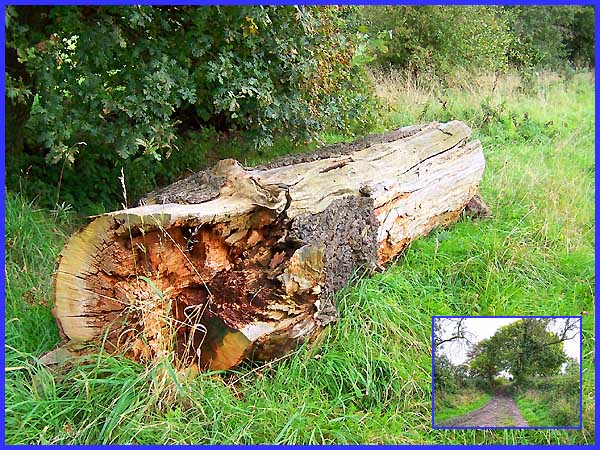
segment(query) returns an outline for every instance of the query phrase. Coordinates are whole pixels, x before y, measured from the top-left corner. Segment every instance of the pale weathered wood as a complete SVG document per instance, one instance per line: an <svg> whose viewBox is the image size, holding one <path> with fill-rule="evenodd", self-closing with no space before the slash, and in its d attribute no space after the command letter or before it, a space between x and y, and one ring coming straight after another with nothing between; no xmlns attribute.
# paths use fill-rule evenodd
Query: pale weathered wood
<svg viewBox="0 0 600 450"><path fill-rule="evenodd" d="M65 336L72 341L90 341L104 336L107 347L125 350L130 357L145 361L174 356L183 365L197 364L203 368L227 369L247 358L268 360L292 349L337 318L333 297L359 266L376 266L388 262L413 240L457 219L477 190L485 164L480 142L467 142L472 131L461 121L404 128L382 137L327 149L319 154L288 157L284 162L246 170L235 160L223 160L213 168L146 197L146 205L102 215L73 237L63 250L55 276L55 316Z"/></svg>

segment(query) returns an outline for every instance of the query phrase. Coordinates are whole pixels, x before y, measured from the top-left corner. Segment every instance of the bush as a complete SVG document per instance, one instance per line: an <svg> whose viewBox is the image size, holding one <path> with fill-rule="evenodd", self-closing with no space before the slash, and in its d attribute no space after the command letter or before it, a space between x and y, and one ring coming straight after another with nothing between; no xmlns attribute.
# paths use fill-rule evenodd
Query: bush
<svg viewBox="0 0 600 450"><path fill-rule="evenodd" d="M369 49L368 36L359 29L359 10L354 7L113 7L68 7L31 8L23 16L19 7L7 8L7 48L15 52L26 73L9 67L8 96L14 106L19 102L31 105L26 134L30 145L49 149L49 161L82 159L95 147L102 147L109 159L124 159L145 154L159 160L177 149L178 130L211 126L219 130L252 129L257 131L255 146L270 146L274 133L285 132L298 141L313 137L327 127L344 130L369 126L371 92L363 71Z"/></svg>
<svg viewBox="0 0 600 450"><path fill-rule="evenodd" d="M503 70L511 66L519 68L525 73L543 68L562 69L569 65L578 67L594 65L594 7L566 6L562 7L550 6L455 6L394 6L382 7L378 6L366 8L366 15L374 31L389 30L393 33L388 52L377 57L379 64L410 69L415 72L424 72L442 78L451 77L461 70L471 73L481 68L494 71Z"/></svg>
<svg viewBox="0 0 600 450"><path fill-rule="evenodd" d="M471 389L478 390L489 393L493 393L494 389L493 388L492 382L491 382L485 378L481 377L472 377L465 379L464 383L467 388Z"/></svg>
<svg viewBox="0 0 600 450"><path fill-rule="evenodd" d="M521 67L558 69L569 65L586 66L594 64L594 12L593 7L557 6L510 6L505 8L512 37L509 52L512 64Z"/></svg>
<svg viewBox="0 0 600 450"><path fill-rule="evenodd" d="M105 146L90 147L83 158L76 159L72 165L62 164L50 170L43 155L23 153L9 156L6 162L6 184L9 189L35 201L38 206L52 209L57 204L73 205L81 214L92 215L120 208L125 201L120 179L122 167L125 177L129 207L133 205L141 196L150 191L158 184L167 184L174 181L189 169L197 170L207 165L209 151L219 147L214 130L207 129L200 133L194 133L194 140L184 136L180 141L181 151L174 152L169 158L159 163L151 158L142 156L121 161L114 161L109 148Z"/></svg>
<svg viewBox="0 0 600 450"><path fill-rule="evenodd" d="M579 377L579 373L546 377L535 377L526 379L522 384L515 388L518 396L517 400L523 402L524 400L528 406L537 412L533 418L540 421L539 425L552 426L571 426L576 425L579 421L579 400L580 394Z"/></svg>
<svg viewBox="0 0 600 450"><path fill-rule="evenodd" d="M455 393L458 387L457 378L455 374L456 367L451 362L445 355L435 355L434 380L434 386L437 392L443 391L445 393Z"/></svg>
<svg viewBox="0 0 600 450"><path fill-rule="evenodd" d="M576 7L571 24L571 32L565 44L569 56L569 60L577 67L593 67L595 63L595 21L594 8L590 6L584 7Z"/></svg>
<svg viewBox="0 0 600 450"><path fill-rule="evenodd" d="M38 197L42 206L53 207L57 197L90 213L112 208L123 200L118 179L122 166L128 179L133 182L130 200L179 177L188 168L198 169L208 146L214 144L215 133L245 130L252 142L242 148L256 150L271 146L276 135L284 135L293 143L301 144L331 129L343 134L364 133L374 121L374 102L364 66L370 59L373 44L360 24L360 9L353 7L103 7L56 7L8 7L6 11L7 35L7 116L11 121L9 129L26 133L7 133L8 164L12 167L8 187ZM201 149L185 156L190 147L183 136L200 131ZM28 173L27 180L19 180L21 172Z"/></svg>
<svg viewBox="0 0 600 450"><path fill-rule="evenodd" d="M557 399L551 405L551 414L554 419L554 424L557 426L572 426L578 422L579 418L579 404L568 399Z"/></svg>
<svg viewBox="0 0 600 450"><path fill-rule="evenodd" d="M532 389L542 392L549 393L554 396L563 397L575 397L579 396L579 373L572 375L562 375L547 377L537 377L526 379L523 384L522 388L523 390Z"/></svg>
<svg viewBox="0 0 600 450"><path fill-rule="evenodd" d="M504 68L508 61L506 50L510 40L508 25L503 15L499 14L498 8L473 6L462 7L432 6L393 6L385 7L375 6L366 9L366 15L375 30L392 30L392 37L388 52L379 56L378 62L383 65L390 65L408 68L416 72L428 72L443 78L451 76L458 70L472 71L479 68L494 69Z"/></svg>

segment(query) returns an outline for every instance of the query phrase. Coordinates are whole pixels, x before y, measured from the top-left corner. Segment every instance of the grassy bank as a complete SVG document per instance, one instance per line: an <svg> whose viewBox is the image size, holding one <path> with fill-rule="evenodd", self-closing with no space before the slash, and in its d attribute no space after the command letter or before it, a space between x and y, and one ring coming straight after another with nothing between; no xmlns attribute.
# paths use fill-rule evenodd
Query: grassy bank
<svg viewBox="0 0 600 450"><path fill-rule="evenodd" d="M484 392L478 389L465 389L453 394L436 396L435 403L435 418L434 422L437 426L442 422L448 419L461 416L479 408L488 403L492 397L489 393Z"/></svg>
<svg viewBox="0 0 600 450"><path fill-rule="evenodd" d="M578 376L571 377L545 377L518 390L515 400L524 418L533 426L578 426L580 421L579 396L579 389Z"/></svg>
<svg viewBox="0 0 600 450"><path fill-rule="evenodd" d="M594 309L594 82L587 73L567 80L545 75L534 91L524 91L513 77L495 81L490 76L456 87L431 86L398 76L380 75L376 86L385 106L381 129L431 120L461 119L473 125L475 137L481 139L488 164L480 190L495 215L491 220L476 223L465 218L448 230L439 230L415 242L383 273L361 279L338 296L340 320L329 329L318 348L302 348L280 362L264 367L246 366L229 374L203 374L194 379L174 379L164 367L144 367L117 356L98 355L52 372L40 366L34 358L54 347L60 337L51 316L51 275L57 254L72 227L66 217L37 211L16 195L7 197L6 236L6 434L8 443L378 443L434 443L581 444L594 442L593 315L583 316L583 355L584 427L583 431L545 430L476 431L431 429L431 315L574 315Z"/></svg>
<svg viewBox="0 0 600 450"><path fill-rule="evenodd" d="M523 417L528 423L531 426L578 426L578 417L575 422L563 424L556 423L550 409L551 406L541 401L535 392L531 391L515 397L515 401ZM579 413L578 408L575 408L576 413Z"/></svg>

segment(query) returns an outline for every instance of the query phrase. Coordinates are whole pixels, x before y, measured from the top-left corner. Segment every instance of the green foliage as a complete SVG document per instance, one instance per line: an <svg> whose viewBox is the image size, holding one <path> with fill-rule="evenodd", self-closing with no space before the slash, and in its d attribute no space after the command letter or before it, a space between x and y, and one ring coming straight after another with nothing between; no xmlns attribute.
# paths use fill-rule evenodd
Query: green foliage
<svg viewBox="0 0 600 450"><path fill-rule="evenodd" d="M157 186L174 181L189 170L196 170L228 153L219 143L226 131L228 139L243 134L245 142L234 152L238 158L251 160L281 151L266 149L286 139L282 148L296 148L327 133L347 138L365 132L382 119L364 68L391 64L436 77L446 85L461 72L482 69L497 71L505 70L509 62L521 69L560 64L593 65L594 15L592 7L268 7L229 7L69 6L43 7L6 7L7 162L13 169L7 186L50 208L63 201L84 213L96 213L118 207L122 197L117 179L123 166L134 199ZM490 98L476 110L425 107L413 120L461 118L472 113L490 135L499 130L505 138L524 141L553 137L559 127L515 112L507 104L495 105ZM535 85L536 71L526 70L530 86ZM89 180L93 189L82 189L83 180Z"/></svg>
<svg viewBox="0 0 600 450"><path fill-rule="evenodd" d="M451 418L461 416L477 409L485 405L490 401L492 397L489 393L473 387L464 389L457 393L445 393L439 397L436 392L434 415L435 414L434 422L437 427L442 422Z"/></svg>
<svg viewBox="0 0 600 450"><path fill-rule="evenodd" d="M38 355L59 343L59 335L50 312L50 300L52 289L51 277L57 257L69 234L74 231L71 214L60 210L50 213L36 209L21 196L10 194L5 198L6 261L6 297L5 308L7 320L5 324L6 332L5 342L8 349L16 348L24 352L30 352Z"/></svg>
<svg viewBox="0 0 600 450"><path fill-rule="evenodd" d="M151 158L140 156L126 160L116 164L108 147L102 146L92 147L87 150L84 158L76 159L72 165L61 163L56 170L49 170L43 155L25 153L8 155L6 163L7 169L7 185L12 191L19 192L28 198L35 199L36 204L51 209L58 203L72 204L81 215L93 215L121 208L125 200L119 179L122 167L124 172L128 198L128 205L132 206L141 196L155 188L157 184L168 184L193 170L198 170L207 166L210 161L209 153L216 149L222 149L223 154L227 154L228 148L223 142L218 142L216 134L213 129L206 129L192 136L184 136L180 141L181 151L174 152L170 157L158 164Z"/></svg>
<svg viewBox="0 0 600 450"><path fill-rule="evenodd" d="M436 355L434 363L434 386L437 392L443 391L444 392L455 392L457 388L458 380L456 376L455 367L445 355Z"/></svg>
<svg viewBox="0 0 600 450"><path fill-rule="evenodd" d="M540 391L549 392L559 397L564 396L571 398L578 398L579 394L579 372L575 373L568 373L559 375L530 378L519 387L520 391L523 392L529 389Z"/></svg>
<svg viewBox="0 0 600 450"><path fill-rule="evenodd" d="M470 368L466 364L454 365L444 354L436 354L434 365L434 384L436 395L444 396L468 389L484 391L491 391L492 386L488 378L482 375L477 371Z"/></svg>
<svg viewBox="0 0 600 450"><path fill-rule="evenodd" d="M469 354L470 358L469 365L470 370L473 375L481 377L487 380L489 385L490 384L499 371L495 356L492 351L490 351L490 339L484 339L476 344Z"/></svg>
<svg viewBox="0 0 600 450"><path fill-rule="evenodd" d="M366 15L375 30L391 30L393 36L387 52L379 56L380 64L406 67L418 72L432 73L441 77L451 76L458 70L465 69L471 71L481 68L494 70L506 68L507 62L506 48L511 38L506 21L497 8L477 6L460 7L434 6L376 6L366 8Z"/></svg>
<svg viewBox="0 0 600 450"><path fill-rule="evenodd" d="M518 82L500 78L489 108L505 103L504 115L522 118L525 112L539 128L539 134L526 139L515 125L515 141L500 120L490 119L487 128L480 127L484 99L491 89L484 84L476 89L427 87L425 91L406 90L391 84L384 95L396 96L403 107L390 112L384 123L394 127L416 122L426 104L430 105L424 120L434 119L443 110L437 98L445 98L450 114L472 123L476 137L482 139L487 168L480 188L495 217L486 221L461 220L449 230L438 230L414 243L383 273L364 278L339 296L340 318L320 345L297 351L281 362L249 372L247 367L227 374L205 374L181 381L181 391L167 382L162 386L157 368L145 368L120 356L98 355L52 371L42 367L34 359L54 347L60 337L51 313L51 276L56 258L72 227L64 222L65 215L36 211L24 200L11 195L7 198L6 344L6 440L10 443L137 443L141 444L266 443L326 444L330 443L467 444L588 444L595 441L594 350L594 314L583 316L583 430L431 430L431 315L574 315L594 309L594 85L589 74L577 74L573 79L539 78L536 96L518 89ZM245 375L233 388L227 384Z"/></svg>
<svg viewBox="0 0 600 450"><path fill-rule="evenodd" d="M534 69L547 68L561 69L568 66L587 67L594 64L594 7L562 6L454 6L378 6L366 8L366 16L375 30L390 30L393 36L387 52L379 55L378 62L385 66L390 65L449 79L461 71L472 73L481 68L493 71L504 71L510 66L516 67L527 73Z"/></svg>
<svg viewBox="0 0 600 450"><path fill-rule="evenodd" d="M580 411L579 402L580 393L579 376L579 371L574 374L567 374L548 377L541 377L530 379L525 383L517 388L516 402L524 417L531 426L577 426L579 422Z"/></svg>
<svg viewBox="0 0 600 450"><path fill-rule="evenodd" d="M569 54L569 59L575 67L579 67L594 66L595 62L595 16L594 7L588 6L576 8L571 25L571 32L566 42L566 48Z"/></svg>
<svg viewBox="0 0 600 450"><path fill-rule="evenodd" d="M516 383L522 383L528 376L545 376L557 374L566 359L562 342L557 342L558 336L554 333L546 330L550 319L522 319L500 328L488 341L485 351L501 370L507 370L513 375Z"/></svg>
<svg viewBox="0 0 600 450"><path fill-rule="evenodd" d="M580 363L575 359L571 357L567 357L567 360L564 367L564 373L569 376L574 376L579 377L580 373Z"/></svg>
<svg viewBox="0 0 600 450"><path fill-rule="evenodd" d="M491 383L495 376L503 370L509 371L514 377L516 383L523 384L528 377L543 376L557 374L563 364L568 360L563 348L563 344L555 333L546 330L550 319L522 319L498 329L494 335L477 343L469 352L469 365L473 374L486 378Z"/></svg>
<svg viewBox="0 0 600 450"><path fill-rule="evenodd" d="M7 47L15 50L32 80L32 86L21 86L22 79L14 79L9 85L12 99L34 94L27 128L30 145L49 149L48 160L74 162L101 147L111 161L145 155L160 161L177 149L178 128L213 126L223 130L252 129L256 131L255 147L270 146L275 133L285 132L296 141L314 137L328 127L347 131L367 127L371 118L369 85L364 76L363 64L354 57L360 52L365 53L368 35L358 30L359 16L355 7L173 7L157 8L145 6L117 7L60 7L34 10L44 19L32 24L28 17L21 17L19 6L7 9Z"/></svg>
<svg viewBox="0 0 600 450"><path fill-rule="evenodd" d="M594 43L594 8L589 6L585 7L575 6L505 6L512 37L509 53L511 59L511 63L521 67L550 68L561 68L570 64L581 66L593 65Z"/></svg>
<svg viewBox="0 0 600 450"><path fill-rule="evenodd" d="M71 165L63 163L55 170L49 170L43 155L25 153L8 155L6 162L6 183L8 189L34 201L38 207L53 209L59 204L71 205L80 215L94 215L121 208L124 202L123 191L119 178L123 167L129 206L135 206L140 198L158 185L163 186L194 172L208 167L221 158L234 158L247 166L257 165L291 153L309 151L317 144L299 145L284 136L275 137L272 148L256 150L252 143L256 133L248 132L224 135L210 128L195 132L184 133L179 142L179 151L173 152L169 158L157 163L151 158L141 156L123 161L115 166L109 148L99 147L88 149L85 158L78 159ZM321 137L327 143L337 142L346 136L325 134Z"/></svg>

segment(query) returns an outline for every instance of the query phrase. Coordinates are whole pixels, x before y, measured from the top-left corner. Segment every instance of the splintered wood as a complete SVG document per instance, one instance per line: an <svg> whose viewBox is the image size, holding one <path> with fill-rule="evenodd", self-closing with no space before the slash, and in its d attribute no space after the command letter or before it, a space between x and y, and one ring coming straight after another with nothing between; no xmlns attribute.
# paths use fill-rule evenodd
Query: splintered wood
<svg viewBox="0 0 600 450"><path fill-rule="evenodd" d="M390 261L414 239L455 221L476 192L485 166L481 145L478 141L467 142L472 132L463 122L408 127L348 144L330 146L312 154L290 156L267 166L246 169L234 160L222 160L210 171L201 172L147 196L145 205L99 216L71 238L61 253L55 277L55 316L65 338L75 342L102 340L108 349L122 351L133 359L146 362L167 356L182 366L198 365L203 370L229 369L245 359L269 360L290 351L337 318L334 295L359 267L374 267Z"/></svg>

